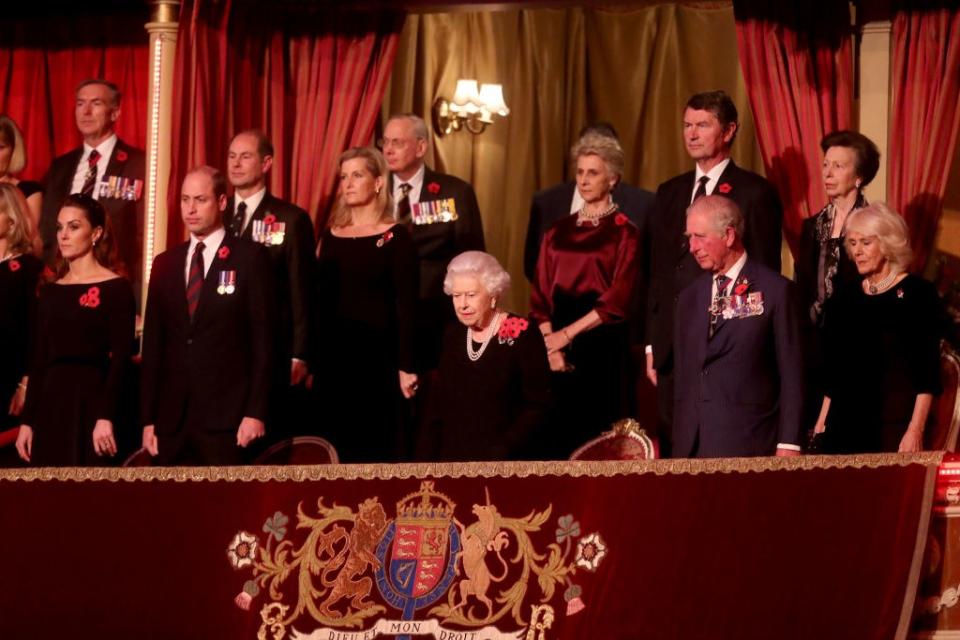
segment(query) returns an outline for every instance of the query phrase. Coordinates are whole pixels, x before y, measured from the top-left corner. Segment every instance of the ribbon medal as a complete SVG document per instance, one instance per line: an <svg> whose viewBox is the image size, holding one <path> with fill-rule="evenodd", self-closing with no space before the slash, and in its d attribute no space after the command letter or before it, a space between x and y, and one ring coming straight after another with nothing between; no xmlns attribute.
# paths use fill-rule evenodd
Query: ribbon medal
<svg viewBox="0 0 960 640"><path fill-rule="evenodd" d="M252 235L252 239L256 242L267 245L278 246L283 244L285 237L285 223L275 221L268 223L263 220L253 220L251 229Z"/></svg>
<svg viewBox="0 0 960 640"><path fill-rule="evenodd" d="M221 295L230 295L234 293L236 289L236 270L220 270L218 276L218 280L217 293Z"/></svg>
<svg viewBox="0 0 960 640"><path fill-rule="evenodd" d="M415 203L411 205L411 217L415 225L423 225L456 221L458 218L455 201L452 197L446 199Z"/></svg>
<svg viewBox="0 0 960 640"><path fill-rule="evenodd" d="M109 198L120 199L130 201L136 201L141 198L143 190L143 180L120 176L110 176L104 175L99 187L98 198Z"/></svg>

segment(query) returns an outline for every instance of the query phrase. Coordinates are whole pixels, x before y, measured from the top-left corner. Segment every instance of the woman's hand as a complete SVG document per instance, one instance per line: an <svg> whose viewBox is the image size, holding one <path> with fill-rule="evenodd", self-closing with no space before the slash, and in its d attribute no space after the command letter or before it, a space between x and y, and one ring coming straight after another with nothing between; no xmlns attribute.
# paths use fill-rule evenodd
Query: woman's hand
<svg viewBox="0 0 960 640"><path fill-rule="evenodd" d="M158 439L155 433L155 425L148 425L144 427L142 434L142 446L150 455L154 457L158 455Z"/></svg>
<svg viewBox="0 0 960 640"><path fill-rule="evenodd" d="M545 343L548 354L558 352L570 345L572 341L568 337L568 333L566 329L561 329L561 330L550 333L544 336Z"/></svg>
<svg viewBox="0 0 960 640"><path fill-rule="evenodd" d="M399 381L402 394L406 399L410 399L416 394L418 387L418 376L414 373L408 373L401 370L399 372Z"/></svg>
<svg viewBox="0 0 960 640"><path fill-rule="evenodd" d="M26 462L30 462L32 450L32 440L33 432L31 427L26 425L21 425L18 434L15 446L20 458Z"/></svg>
<svg viewBox="0 0 960 640"><path fill-rule="evenodd" d="M18 385L10 401L8 411L9 415L14 416L19 416L25 403L26 389L23 385Z"/></svg>
<svg viewBox="0 0 960 640"><path fill-rule="evenodd" d="M918 452L922 450L923 446L923 431L920 429L909 425L899 445L898 452Z"/></svg>
<svg viewBox="0 0 960 640"><path fill-rule="evenodd" d="M94 449L97 455L104 456L102 455L112 456L117 453L117 447L113 432L112 421L104 419L98 419L95 424L92 437Z"/></svg>
<svg viewBox="0 0 960 640"><path fill-rule="evenodd" d="M562 351L555 351L551 353L548 353L548 360L551 371L560 372L568 371L569 369Z"/></svg>

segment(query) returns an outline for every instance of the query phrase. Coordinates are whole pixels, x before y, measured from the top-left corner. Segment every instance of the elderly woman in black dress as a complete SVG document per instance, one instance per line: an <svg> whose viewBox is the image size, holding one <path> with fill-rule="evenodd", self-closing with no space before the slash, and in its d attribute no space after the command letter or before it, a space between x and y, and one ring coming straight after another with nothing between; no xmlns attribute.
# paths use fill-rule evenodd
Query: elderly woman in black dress
<svg viewBox="0 0 960 640"><path fill-rule="evenodd" d="M0 183L7 183L17 186L25 197L28 207L28 211L35 229L38 227L42 203L42 186L39 182L22 180L16 177L25 168L27 160L24 141L19 128L13 120L5 115L0 115Z"/></svg>
<svg viewBox="0 0 960 640"><path fill-rule="evenodd" d="M823 449L833 453L849 453L895 451L908 452L922 450L923 434L934 395L939 393L939 341L944 316L933 284L906 272L912 256L907 227L902 218L880 202L850 213L844 231L846 251L862 278L861 282L837 292L826 304L825 342L826 348L825 393L815 431L824 434Z"/></svg>
<svg viewBox="0 0 960 640"><path fill-rule="evenodd" d="M102 464L103 458L117 454L116 426L120 391L132 355L135 324L135 300L130 282L117 273L110 227L103 206L88 196L75 193L66 199L57 217L58 262L55 281L41 288L38 303L36 337L25 406L16 445L20 458L39 466L69 466Z"/></svg>
<svg viewBox="0 0 960 640"><path fill-rule="evenodd" d="M32 334L31 312L36 296L37 283L42 269L42 262L33 254L35 235L34 226L23 195L16 186L6 183L0 183L0 302L0 335L12 337L7 343L4 355L0 360L0 404L8 409L8 414L0 420L0 430L17 426L13 419L22 411L28 383L27 370L27 352Z"/></svg>
<svg viewBox="0 0 960 640"><path fill-rule="evenodd" d="M445 334L433 399L432 418L425 443L421 433L420 453L424 457L446 461L501 460L539 457L536 441L545 422L550 400L550 376L543 339L535 326L523 317L501 310L499 304L510 285L510 276L492 255L478 251L467 251L455 257L448 266L443 289L450 296L459 325L451 325Z"/></svg>

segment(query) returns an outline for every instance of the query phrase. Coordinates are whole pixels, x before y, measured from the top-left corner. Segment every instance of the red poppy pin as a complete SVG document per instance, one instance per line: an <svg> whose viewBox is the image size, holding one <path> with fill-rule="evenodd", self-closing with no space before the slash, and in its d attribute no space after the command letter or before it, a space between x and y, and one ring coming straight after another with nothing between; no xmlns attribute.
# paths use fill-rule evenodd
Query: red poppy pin
<svg viewBox="0 0 960 640"><path fill-rule="evenodd" d="M276 217L271 213L267 213L267 214L263 219L263 223L268 226L274 224L276 221Z"/></svg>
<svg viewBox="0 0 960 640"><path fill-rule="evenodd" d="M439 183L435 182L430 182L427 186L427 190L432 194L436 194L440 192L440 187Z"/></svg>
<svg viewBox="0 0 960 640"><path fill-rule="evenodd" d="M393 238L393 232L389 230L382 234L381 236L377 241L376 245L378 248L382 247L387 243Z"/></svg>
<svg viewBox="0 0 960 640"><path fill-rule="evenodd" d="M727 194L731 192L732 188L732 186L728 183L723 183L718 186L718 191L722 194Z"/></svg>
<svg viewBox="0 0 960 640"><path fill-rule="evenodd" d="M8 265L11 272L15 272L19 270L21 267L19 260L13 259L9 261Z"/></svg>
<svg viewBox="0 0 960 640"><path fill-rule="evenodd" d="M625 225L629 222L629 218L625 214L621 213L617 213L614 219L616 225L621 226Z"/></svg>
<svg viewBox="0 0 960 640"><path fill-rule="evenodd" d="M119 150L116 155L116 160L119 162L123 162L127 161L128 157L128 154L123 150Z"/></svg>
<svg viewBox="0 0 960 640"><path fill-rule="evenodd" d="M520 317L509 317L502 322L498 334L500 344L506 343L512 345L514 341L522 332L528 328L529 324L528 320Z"/></svg>
<svg viewBox="0 0 960 640"><path fill-rule="evenodd" d="M734 289L734 295L741 296L747 293L750 285L749 281L745 279L741 279L737 284Z"/></svg>
<svg viewBox="0 0 960 640"><path fill-rule="evenodd" d="M86 293L81 295L79 301L80 305L84 307L93 308L98 307L100 303L99 294L100 292L99 287L93 286L88 289Z"/></svg>
<svg viewBox="0 0 960 640"><path fill-rule="evenodd" d="M218 251L217 255L222 261L228 258L230 254L230 250L228 246L222 246Z"/></svg>

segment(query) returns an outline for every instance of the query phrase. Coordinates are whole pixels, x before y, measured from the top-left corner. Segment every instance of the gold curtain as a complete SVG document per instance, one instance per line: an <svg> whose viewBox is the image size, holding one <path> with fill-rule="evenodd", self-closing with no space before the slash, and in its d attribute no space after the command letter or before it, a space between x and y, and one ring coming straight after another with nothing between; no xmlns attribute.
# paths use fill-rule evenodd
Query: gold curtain
<svg viewBox="0 0 960 640"><path fill-rule="evenodd" d="M526 312L530 290L522 272L523 244L533 193L564 180L570 175L568 151L581 127L597 119L611 122L619 133L627 157L624 180L653 191L661 181L693 168L680 139L682 107L692 93L722 88L732 96L740 111L741 129L732 152L737 164L762 174L763 169L737 52L737 42L732 3L703 5L664 4L626 10L605 10L581 8L410 15L402 32L393 74L384 102L382 118L397 112L415 112L430 122L433 102L440 97L451 99L458 77L501 83L511 113L477 136L462 130L441 138L434 133L428 162L436 169L462 177L474 185L482 212L488 250L511 272L514 284L507 304L512 311Z"/></svg>

